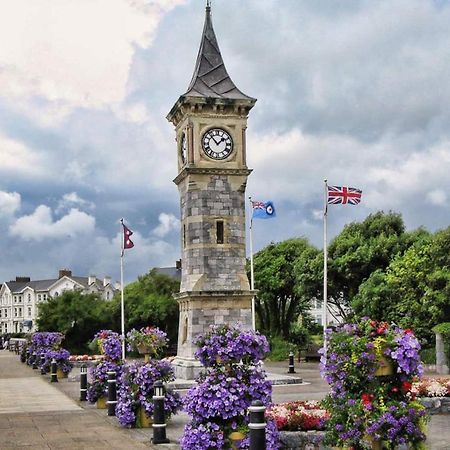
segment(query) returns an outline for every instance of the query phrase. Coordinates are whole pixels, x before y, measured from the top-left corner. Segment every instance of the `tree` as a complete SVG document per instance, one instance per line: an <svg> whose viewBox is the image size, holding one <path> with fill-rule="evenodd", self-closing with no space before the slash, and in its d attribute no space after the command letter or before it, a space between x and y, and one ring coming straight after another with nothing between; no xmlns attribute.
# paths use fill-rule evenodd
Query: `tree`
<svg viewBox="0 0 450 450"><path fill-rule="evenodd" d="M52 297L39 305L39 312L37 322L38 329L42 331L57 331L65 334L65 340L63 344L67 349L73 353L84 353L88 351L87 345L97 331L104 328L110 328L112 321L112 316L109 302L102 299L96 294L83 294L79 291L74 291L67 291L56 297Z"/></svg>
<svg viewBox="0 0 450 450"><path fill-rule="evenodd" d="M317 291L316 275L311 272L310 261L315 259L319 251L304 238L286 240L279 243L272 243L254 256L255 289L259 290L255 303L256 310L262 331L269 336L281 336L288 340L290 325L308 306L310 300Z"/></svg>
<svg viewBox="0 0 450 450"><path fill-rule="evenodd" d="M412 328L423 343L432 343L434 336L431 330L438 323L450 320L450 227L433 235L421 233L417 241L402 254L397 255L384 272L380 270L373 273L369 279L361 285L359 292L352 303L356 312L361 315L369 315L375 319L392 321L405 328Z"/></svg>
<svg viewBox="0 0 450 450"><path fill-rule="evenodd" d="M393 213L378 212L370 215L361 223L352 223L344 227L343 231L330 243L328 250L328 292L330 297L329 302L341 308L341 311L345 317L345 308L350 305L353 299L358 292L360 285L369 278L372 273L379 269L384 271L395 256L403 251L404 247L409 245L409 240L404 237L405 229L401 215Z"/></svg>
<svg viewBox="0 0 450 450"><path fill-rule="evenodd" d="M127 285L124 290L124 300L126 329L136 328L137 329L149 325L157 326L166 332L171 342L176 342L178 327L178 305L172 294L179 291L179 282L166 275L158 273L156 269L152 269L149 273L138 277L138 280ZM120 295L117 295L113 301L114 316L116 321L120 321Z"/></svg>

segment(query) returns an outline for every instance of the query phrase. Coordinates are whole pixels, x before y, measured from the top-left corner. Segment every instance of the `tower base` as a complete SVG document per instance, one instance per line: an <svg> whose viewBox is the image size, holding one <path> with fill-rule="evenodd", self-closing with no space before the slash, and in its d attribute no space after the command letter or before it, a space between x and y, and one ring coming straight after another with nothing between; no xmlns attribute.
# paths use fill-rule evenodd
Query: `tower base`
<svg viewBox="0 0 450 450"><path fill-rule="evenodd" d="M239 324L243 329L252 329L252 318L251 303L256 291L198 291L196 292L184 292L174 295L178 302L180 311L177 356L173 362L176 378L191 380L196 378L202 367L200 363L195 357L197 347L194 343L198 335L208 332L211 325L221 325L225 324L234 325Z"/></svg>

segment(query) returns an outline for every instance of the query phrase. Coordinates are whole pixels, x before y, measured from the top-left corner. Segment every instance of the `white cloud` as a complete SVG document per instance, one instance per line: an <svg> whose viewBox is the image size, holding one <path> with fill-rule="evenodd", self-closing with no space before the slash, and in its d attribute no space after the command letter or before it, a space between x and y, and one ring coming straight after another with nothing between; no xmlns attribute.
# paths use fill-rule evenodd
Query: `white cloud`
<svg viewBox="0 0 450 450"><path fill-rule="evenodd" d="M441 189L436 189L427 193L427 198L430 202L431 204L439 206L444 205L447 203L447 195L445 191Z"/></svg>
<svg viewBox="0 0 450 450"><path fill-rule="evenodd" d="M19 193L15 192L10 192L0 191L0 216L4 216L9 217L14 215L16 211L20 210L21 202L21 197Z"/></svg>
<svg viewBox="0 0 450 450"><path fill-rule="evenodd" d="M81 198L75 191L70 193L64 194L62 198L58 203L56 210L56 212L60 212L60 211L77 205L89 209L94 209L95 207L94 203Z"/></svg>
<svg viewBox="0 0 450 450"><path fill-rule="evenodd" d="M10 231L11 235L20 237L21 239L28 240L41 241L44 239L58 239L83 235L92 234L95 228L95 218L74 208L69 211L69 213L58 220L53 221L51 209L45 205L39 205L31 215L21 217L17 219L15 223L10 226Z"/></svg>
<svg viewBox="0 0 450 450"><path fill-rule="evenodd" d="M153 230L153 234L161 238L165 236L174 230L179 230L180 222L173 214L161 213L158 219L160 224Z"/></svg>
<svg viewBox="0 0 450 450"><path fill-rule="evenodd" d="M67 105L90 107L100 107L123 100L135 46L146 47L151 44L162 15L185 0L160 0L151 2L140 0L93 0L87 1L55 0L7 0L0 16L0 83L3 97L29 97L38 96L58 104L63 114L68 112Z"/></svg>
<svg viewBox="0 0 450 450"><path fill-rule="evenodd" d="M41 167L43 159L21 142L0 134L0 157L1 161L0 166L0 172L6 173L9 175L39 175L43 172Z"/></svg>

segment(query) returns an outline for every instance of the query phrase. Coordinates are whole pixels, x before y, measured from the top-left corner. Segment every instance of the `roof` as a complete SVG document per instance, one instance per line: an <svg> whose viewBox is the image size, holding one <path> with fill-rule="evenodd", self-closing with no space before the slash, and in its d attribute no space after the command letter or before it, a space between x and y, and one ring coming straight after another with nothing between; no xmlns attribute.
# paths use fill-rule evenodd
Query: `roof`
<svg viewBox="0 0 450 450"><path fill-rule="evenodd" d="M183 96L186 97L201 97L234 100L244 100L254 102L257 100L248 96L241 92L235 85L228 74L223 61L212 24L211 13L211 8L208 3L206 10L206 14L204 27L199 51L193 76L187 91Z"/></svg>
<svg viewBox="0 0 450 450"><path fill-rule="evenodd" d="M55 278L55 279L44 280L40 280L25 282L9 281L5 283L8 287L12 293L20 293L27 287L29 287L36 291L48 291L50 288L52 286L62 278ZM65 275L63 278L68 278L81 285L86 288L93 286L88 284L88 277L70 276ZM96 279L95 286L100 290L104 290L103 281ZM111 283L109 285L114 289Z"/></svg>

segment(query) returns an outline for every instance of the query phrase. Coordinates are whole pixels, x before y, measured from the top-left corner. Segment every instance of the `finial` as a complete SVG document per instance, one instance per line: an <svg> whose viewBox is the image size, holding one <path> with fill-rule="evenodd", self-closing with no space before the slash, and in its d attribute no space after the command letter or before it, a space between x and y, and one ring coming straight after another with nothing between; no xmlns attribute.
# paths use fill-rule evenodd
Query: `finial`
<svg viewBox="0 0 450 450"><path fill-rule="evenodd" d="M207 8L211 8L211 0L206 0L206 6Z"/></svg>

